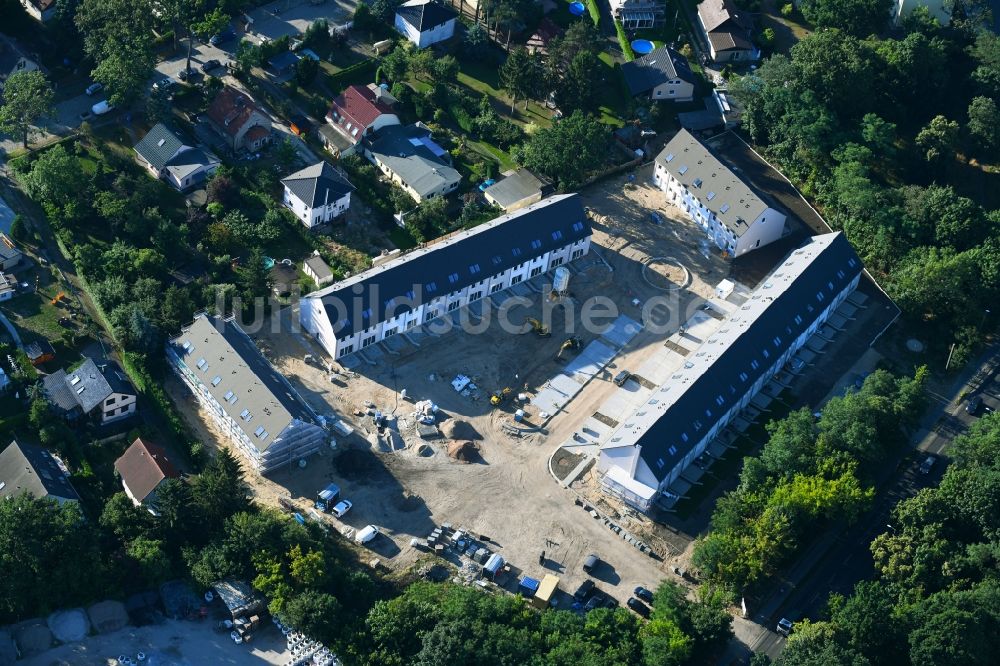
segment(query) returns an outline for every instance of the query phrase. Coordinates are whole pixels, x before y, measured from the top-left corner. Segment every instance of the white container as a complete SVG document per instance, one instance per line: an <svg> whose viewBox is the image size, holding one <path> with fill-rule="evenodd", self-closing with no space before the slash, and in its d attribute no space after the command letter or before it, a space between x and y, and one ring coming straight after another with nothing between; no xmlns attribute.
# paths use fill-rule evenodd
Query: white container
<svg viewBox="0 0 1000 666"><path fill-rule="evenodd" d="M555 269L553 284L553 292L563 293L567 291L571 273L566 267L560 266Z"/></svg>

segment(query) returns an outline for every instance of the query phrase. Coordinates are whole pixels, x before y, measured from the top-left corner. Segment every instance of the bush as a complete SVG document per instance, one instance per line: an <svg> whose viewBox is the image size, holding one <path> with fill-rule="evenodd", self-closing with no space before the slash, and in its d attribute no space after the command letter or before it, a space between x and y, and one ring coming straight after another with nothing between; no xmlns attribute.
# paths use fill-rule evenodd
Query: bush
<svg viewBox="0 0 1000 666"><path fill-rule="evenodd" d="M793 16L795 12L795 6L791 3L787 3L781 7L780 12L783 17L789 18Z"/></svg>
<svg viewBox="0 0 1000 666"><path fill-rule="evenodd" d="M623 26L620 21L616 20L614 22L618 40L626 62L630 62L634 60L635 56Z"/></svg>

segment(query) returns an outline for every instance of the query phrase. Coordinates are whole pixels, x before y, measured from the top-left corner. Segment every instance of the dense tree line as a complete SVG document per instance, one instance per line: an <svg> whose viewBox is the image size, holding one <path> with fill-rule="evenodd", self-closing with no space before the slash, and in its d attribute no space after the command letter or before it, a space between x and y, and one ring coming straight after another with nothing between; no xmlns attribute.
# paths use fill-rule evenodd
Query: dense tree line
<svg viewBox="0 0 1000 666"><path fill-rule="evenodd" d="M743 593L770 575L817 532L817 526L853 521L871 503L875 470L905 441L909 428L917 422L923 406L926 369L920 369L913 378L898 378L880 369L868 377L860 389L830 400L817 420L806 407L766 426L769 437L759 456L745 459L738 487L720 498L712 517L712 532L697 541L692 559L707 580L729 587L735 593Z"/></svg>
<svg viewBox="0 0 1000 666"><path fill-rule="evenodd" d="M803 189L819 201L831 226L844 230L865 261L929 343L940 349L957 341L957 360L964 360L976 343L986 310L1000 295L1000 211L985 209L961 192L976 192L981 178L977 161L992 162L999 156L997 100L1000 96L1000 37L960 21L945 29L921 9L910 14L903 34L885 38L863 37L835 28L812 33L792 48L790 57L775 54L752 73L732 81L732 88L745 106L744 125L754 142L762 146ZM804 4L846 8L860 3L816 3Z"/></svg>
<svg viewBox="0 0 1000 666"><path fill-rule="evenodd" d="M818 622L798 625L778 663L782 666L898 666L902 665L969 666L993 664L1000 649L1000 506L1000 417L992 413L975 423L967 434L957 437L950 452L952 460L939 486L927 488L895 507L890 529L876 538L871 545L878 578L860 583L849 597L832 596L827 616Z"/></svg>
<svg viewBox="0 0 1000 666"><path fill-rule="evenodd" d="M398 666L405 664L437 666L442 664L580 666L670 666L701 662L730 639L732 619L719 598L711 595L693 601L684 596L686 590L668 580L655 592L652 617L647 623L626 609L596 609L584 615L569 611L536 611L518 596L483 594L479 589L416 581L398 597L377 602L367 617L370 645L366 658L358 663Z"/></svg>

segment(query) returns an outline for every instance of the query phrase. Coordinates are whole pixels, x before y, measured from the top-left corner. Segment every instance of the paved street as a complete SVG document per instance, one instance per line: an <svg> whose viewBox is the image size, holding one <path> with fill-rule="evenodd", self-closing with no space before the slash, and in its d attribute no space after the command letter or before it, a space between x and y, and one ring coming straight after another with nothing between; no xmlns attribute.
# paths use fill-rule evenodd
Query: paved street
<svg viewBox="0 0 1000 666"><path fill-rule="evenodd" d="M1000 409L1000 344L989 350L954 382L948 395L930 394L930 404L924 423L912 439L914 445L884 467L884 472L876 485L881 488L870 511L857 524L840 532L825 535L800 557L772 598L762 606L758 614L751 613L756 624L740 619L734 626L738 638L753 651L778 656L785 639L772 630L782 616L795 620L805 617L815 619L820 616L831 593L849 594L857 583L874 575L874 567L869 545L877 535L891 529L891 511L897 503L917 493L921 488L938 483L947 464L947 449L954 437L962 433L988 410ZM982 396L984 407L974 416L966 412L966 401L958 402L957 398L964 391ZM919 474L918 467L928 452L941 458L928 475ZM727 654L730 659L738 655L732 648ZM906 458L914 450L917 455Z"/></svg>
<svg viewBox="0 0 1000 666"><path fill-rule="evenodd" d="M311 23L320 19L325 19L331 24L342 24L349 21L358 3L351 0L313 0L309 2L302 0L278 0L247 13L253 23L247 27L247 32L271 40L287 35L294 36L304 33Z"/></svg>

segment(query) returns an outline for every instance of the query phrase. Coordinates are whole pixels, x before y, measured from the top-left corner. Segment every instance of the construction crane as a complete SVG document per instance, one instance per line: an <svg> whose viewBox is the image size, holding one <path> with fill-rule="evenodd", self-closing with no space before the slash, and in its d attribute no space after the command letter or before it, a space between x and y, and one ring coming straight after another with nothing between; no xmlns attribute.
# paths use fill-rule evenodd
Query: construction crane
<svg viewBox="0 0 1000 666"><path fill-rule="evenodd" d="M533 332L537 334L540 337L549 337L551 333L550 329L535 318L528 317L526 321L531 327Z"/></svg>
<svg viewBox="0 0 1000 666"><path fill-rule="evenodd" d="M563 353L568 350L577 350L581 347L582 341L579 337L574 336L567 339L562 344L555 358L556 362L562 360Z"/></svg>
<svg viewBox="0 0 1000 666"><path fill-rule="evenodd" d="M501 390L496 391L491 395L490 400L491 405L495 407L499 406L508 400L512 392L511 387L506 387Z"/></svg>

